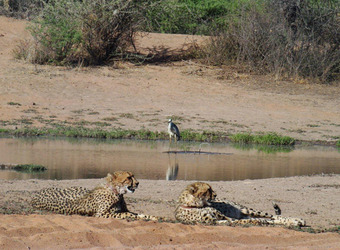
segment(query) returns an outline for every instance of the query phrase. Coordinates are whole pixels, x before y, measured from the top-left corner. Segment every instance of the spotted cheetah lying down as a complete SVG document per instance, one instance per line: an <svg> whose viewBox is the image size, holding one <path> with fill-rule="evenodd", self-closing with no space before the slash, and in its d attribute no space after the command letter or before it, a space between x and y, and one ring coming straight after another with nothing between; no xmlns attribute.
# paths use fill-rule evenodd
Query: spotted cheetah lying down
<svg viewBox="0 0 340 250"><path fill-rule="evenodd" d="M63 189L54 187L42 190L35 194L31 202L34 208L47 210L62 214L75 214L99 217L126 219L136 219L157 221L163 218L129 212L125 203L123 195L128 192L133 193L138 186L139 183L131 172L122 171L118 171L112 174L109 173L106 178L106 184L91 190L81 187L72 187Z"/></svg>
<svg viewBox="0 0 340 250"><path fill-rule="evenodd" d="M175 216L178 221L185 223L205 223L212 224L235 225L244 225L248 224L259 225L273 225L296 226L305 226L306 224L304 220L296 218L285 217L278 215L272 215L259 211L254 210L233 202L227 201L222 201L215 199L216 195L209 184L201 182L195 182L195 183L188 185L184 191L179 195L178 205L175 211Z"/></svg>

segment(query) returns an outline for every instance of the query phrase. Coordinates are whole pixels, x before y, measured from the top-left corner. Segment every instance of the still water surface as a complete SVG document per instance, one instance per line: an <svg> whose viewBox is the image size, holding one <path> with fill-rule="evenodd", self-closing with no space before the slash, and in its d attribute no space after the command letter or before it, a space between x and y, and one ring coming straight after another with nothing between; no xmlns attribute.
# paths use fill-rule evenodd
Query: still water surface
<svg viewBox="0 0 340 250"><path fill-rule="evenodd" d="M138 179L153 179L202 180L206 181L221 180L234 180L255 179L316 174L340 173L340 152L337 148L316 146L310 147L298 147L276 151L276 148L240 148L227 144L212 144L186 143L182 142L177 145L177 150L201 150L207 152L216 152L222 154L169 154L164 152L169 150L169 141L103 140L85 139L15 138L0 138L0 163L29 164L41 164L49 169L43 173L24 173L8 170L0 170L0 179L57 179L100 178L111 172L118 170L128 170L133 172ZM175 146L170 150L176 150Z"/></svg>

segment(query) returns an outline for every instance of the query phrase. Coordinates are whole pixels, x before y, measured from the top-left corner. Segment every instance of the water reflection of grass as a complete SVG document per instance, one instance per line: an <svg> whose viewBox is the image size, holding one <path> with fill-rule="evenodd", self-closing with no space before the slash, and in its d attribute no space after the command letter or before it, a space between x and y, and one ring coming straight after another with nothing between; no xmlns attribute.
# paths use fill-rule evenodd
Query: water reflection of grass
<svg viewBox="0 0 340 250"><path fill-rule="evenodd" d="M8 169L17 171L22 172L30 173L35 172L41 172L47 170L47 168L41 165L31 164L0 164L0 169Z"/></svg>
<svg viewBox="0 0 340 250"><path fill-rule="evenodd" d="M284 146L262 145L255 145L232 143L231 146L239 150L247 151L251 150L255 150L254 149L260 152L263 152L269 154L274 154L279 152L288 153L294 150L294 146Z"/></svg>

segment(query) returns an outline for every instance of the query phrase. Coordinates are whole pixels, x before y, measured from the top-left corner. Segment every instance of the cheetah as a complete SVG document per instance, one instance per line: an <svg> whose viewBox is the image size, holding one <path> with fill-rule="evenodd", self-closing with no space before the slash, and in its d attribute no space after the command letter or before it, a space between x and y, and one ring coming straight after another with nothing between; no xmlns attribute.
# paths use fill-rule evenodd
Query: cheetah
<svg viewBox="0 0 340 250"><path fill-rule="evenodd" d="M103 185L91 190L81 187L72 187L63 189L55 187L44 189L36 193L33 197L31 203L34 208L42 210L48 210L57 213L70 215L75 214L98 217L111 218L139 220L149 220L156 221L164 219L164 218L130 212L128 210L123 195L128 192L133 193L139 185L139 183L131 172L123 171L117 171L112 174L108 173L106 178L106 183Z"/></svg>
<svg viewBox="0 0 340 250"><path fill-rule="evenodd" d="M228 225L232 226L237 225L281 225L289 227L294 226L302 227L306 225L306 222L302 219L285 217L278 215L272 215L261 211L257 211L239 204L229 201L223 201L216 199L216 194L208 183L201 182L195 182L195 183L188 185L184 191L180 194L177 206L175 212L175 218L182 223L200 223L213 224ZM274 207L278 212L279 208L275 203Z"/></svg>

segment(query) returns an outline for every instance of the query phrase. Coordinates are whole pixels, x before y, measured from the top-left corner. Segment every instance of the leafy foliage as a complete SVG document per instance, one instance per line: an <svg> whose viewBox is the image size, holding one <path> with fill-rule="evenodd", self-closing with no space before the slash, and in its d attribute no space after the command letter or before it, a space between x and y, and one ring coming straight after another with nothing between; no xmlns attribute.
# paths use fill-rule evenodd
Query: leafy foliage
<svg viewBox="0 0 340 250"><path fill-rule="evenodd" d="M33 37L33 41L29 46L22 44L16 51L17 57L26 59L35 63L51 63L64 65L76 63L81 64L101 64L125 52L128 47L133 46L133 37L141 17L137 11L134 1L114 0L51 0L45 3L40 15L35 19L29 29Z"/></svg>
<svg viewBox="0 0 340 250"><path fill-rule="evenodd" d="M207 1L203 0L169 0L165 1L153 0L148 0L148 8L145 8L144 17L145 15L147 21L144 24L144 30L152 32L187 34L197 34L210 35L212 30L226 25L226 18L228 15L237 13L242 5L249 5L250 0L233 1L231 0L211 0Z"/></svg>
<svg viewBox="0 0 340 250"><path fill-rule="evenodd" d="M80 2L76 1L62 0L52 0L47 4L46 4L40 17L34 20L33 24L29 28L30 31L34 39L36 47L35 57L34 62L41 63L47 63L56 62L63 63L70 59L74 54L82 41L82 35L79 28L81 24L79 18L79 14L77 11L80 7Z"/></svg>

